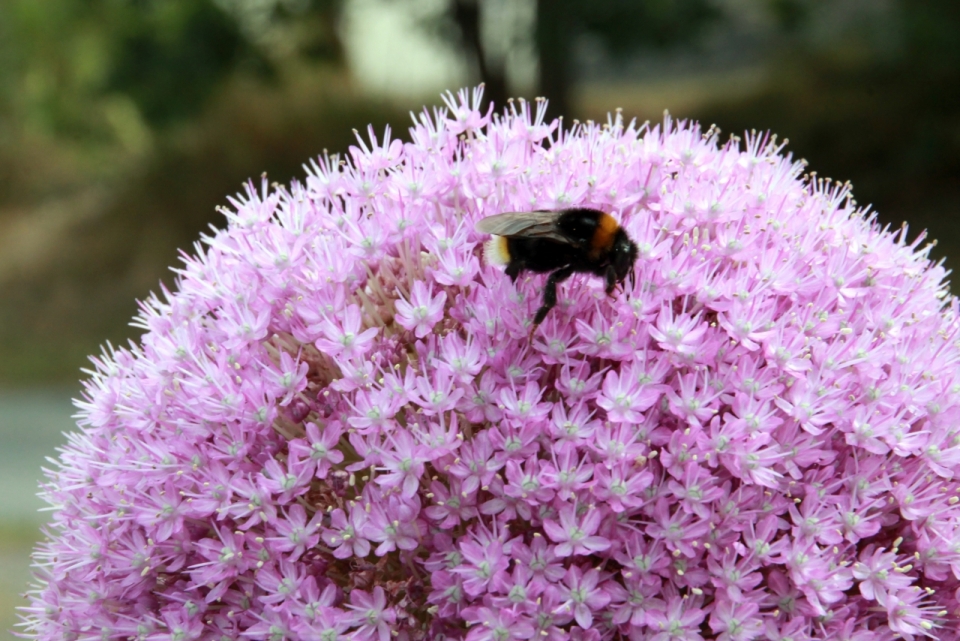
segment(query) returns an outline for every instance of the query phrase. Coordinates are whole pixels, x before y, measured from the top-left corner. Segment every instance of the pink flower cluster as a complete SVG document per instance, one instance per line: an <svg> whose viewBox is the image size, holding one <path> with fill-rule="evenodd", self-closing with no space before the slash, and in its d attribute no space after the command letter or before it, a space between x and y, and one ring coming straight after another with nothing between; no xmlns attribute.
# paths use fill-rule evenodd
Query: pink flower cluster
<svg viewBox="0 0 960 641"><path fill-rule="evenodd" d="M482 113L478 91L446 97L448 108L416 115L408 144L385 136L310 164L305 184L254 188L230 201L227 226L184 259L177 288L142 304L140 343L96 358L80 407L80 422L43 490L54 511L48 540L35 551L36 581L24 612L25 632L41 639L391 639L692 641L958 639L960 556L960 308L947 289L944 270L901 231L889 232L852 201L847 187L808 177L771 137L720 138L687 122L637 126L613 115L607 124L543 122L543 104L512 103L503 114ZM576 206L597 207L617 216L639 248L635 282L610 299L597 278L576 275L560 287L560 302L529 342L529 323L541 300L544 276L523 274L514 286L500 269L483 264L475 222L488 214Z"/></svg>

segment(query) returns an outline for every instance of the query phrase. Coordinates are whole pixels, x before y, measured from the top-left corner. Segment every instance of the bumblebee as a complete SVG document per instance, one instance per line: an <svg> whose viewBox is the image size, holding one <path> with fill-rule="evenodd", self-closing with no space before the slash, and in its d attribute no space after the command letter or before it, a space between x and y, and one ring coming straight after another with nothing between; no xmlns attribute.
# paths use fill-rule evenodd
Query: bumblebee
<svg viewBox="0 0 960 641"><path fill-rule="evenodd" d="M506 265L506 273L514 283L520 272L549 273L544 291L543 302L535 315L531 335L557 302L556 286L576 272L604 277L606 293L611 296L616 286L632 275L638 252L637 246L613 217L601 211L587 208L572 208L558 211L541 211L514 213L502 213L481 219L475 226L477 232L494 235L484 246L484 257L489 264Z"/></svg>

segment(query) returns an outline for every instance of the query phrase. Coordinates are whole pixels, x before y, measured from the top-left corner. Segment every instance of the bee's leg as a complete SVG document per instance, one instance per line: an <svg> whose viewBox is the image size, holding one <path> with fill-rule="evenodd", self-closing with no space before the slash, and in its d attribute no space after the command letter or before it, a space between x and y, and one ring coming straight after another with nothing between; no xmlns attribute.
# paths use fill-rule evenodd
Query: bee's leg
<svg viewBox="0 0 960 641"><path fill-rule="evenodd" d="M506 275L510 277L512 282L516 283L515 282L519 274L523 268L523 263L518 260L512 260L507 266L505 270Z"/></svg>
<svg viewBox="0 0 960 641"><path fill-rule="evenodd" d="M536 313L534 319L530 332L531 340L535 331L545 318L547 314L557 303L557 285L571 276L574 271L570 265L559 269L551 273L547 280L544 291L543 303Z"/></svg>
<svg viewBox="0 0 960 641"><path fill-rule="evenodd" d="M608 265L605 270L604 275L606 287L605 288L605 292L608 296L612 296L615 288L617 284L616 275L613 265Z"/></svg>

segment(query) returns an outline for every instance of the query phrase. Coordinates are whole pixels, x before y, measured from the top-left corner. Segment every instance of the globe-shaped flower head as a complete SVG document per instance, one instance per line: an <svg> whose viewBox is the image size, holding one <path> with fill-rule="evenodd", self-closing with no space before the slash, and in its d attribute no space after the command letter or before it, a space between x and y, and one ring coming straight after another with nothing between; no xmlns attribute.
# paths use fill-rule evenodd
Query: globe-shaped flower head
<svg viewBox="0 0 960 641"><path fill-rule="evenodd" d="M503 114L482 113L477 92L446 96L448 109L417 115L407 144L386 136L311 163L305 183L248 189L224 210L229 224L183 260L176 289L145 301L140 314L141 342L97 358L80 406L80 422L44 488L54 519L36 554L36 582L24 613L27 632L41 639L522 639L727 640L957 638L960 565L960 356L957 300L948 294L944 270L900 230L889 232L852 201L848 187L809 178L772 138L760 135L721 142L717 131L670 120L652 128L612 119L565 128L544 121L543 103L513 102ZM635 274L614 297L605 296L601 279L577 274L559 288L559 303L529 341L530 320L542 299L543 276L524 273L516 282L483 261L475 222L493 213L574 207L598 208L616 217L639 248Z"/></svg>

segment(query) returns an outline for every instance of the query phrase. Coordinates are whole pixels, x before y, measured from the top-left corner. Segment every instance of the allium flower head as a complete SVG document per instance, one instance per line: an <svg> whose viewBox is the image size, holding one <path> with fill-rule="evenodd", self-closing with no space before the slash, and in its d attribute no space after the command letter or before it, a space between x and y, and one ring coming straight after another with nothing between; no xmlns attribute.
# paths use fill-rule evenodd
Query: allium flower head
<svg viewBox="0 0 960 641"><path fill-rule="evenodd" d="M769 136L728 139L684 121L640 126L617 117L564 129L544 119L544 104L518 101L502 113L480 112L480 90L445 96L448 108L416 115L407 143L372 135L344 156L324 156L308 164L306 180L284 187L251 184L224 209L228 224L183 261L177 287L144 301L137 323L145 330L140 343L96 357L81 401L79 424L43 488L53 514L48 538L35 552L36 581L23 614L26 634L42 639L580 639L960 639L960 305L947 291L945 272L905 230L884 229L851 199L850 187L812 178ZM560 285L558 305L529 340L530 320L541 302L545 276L523 273L516 283L483 260L475 222L493 213L572 207L597 207L616 217L639 248L635 276L610 298L599 279L578 274Z"/></svg>

